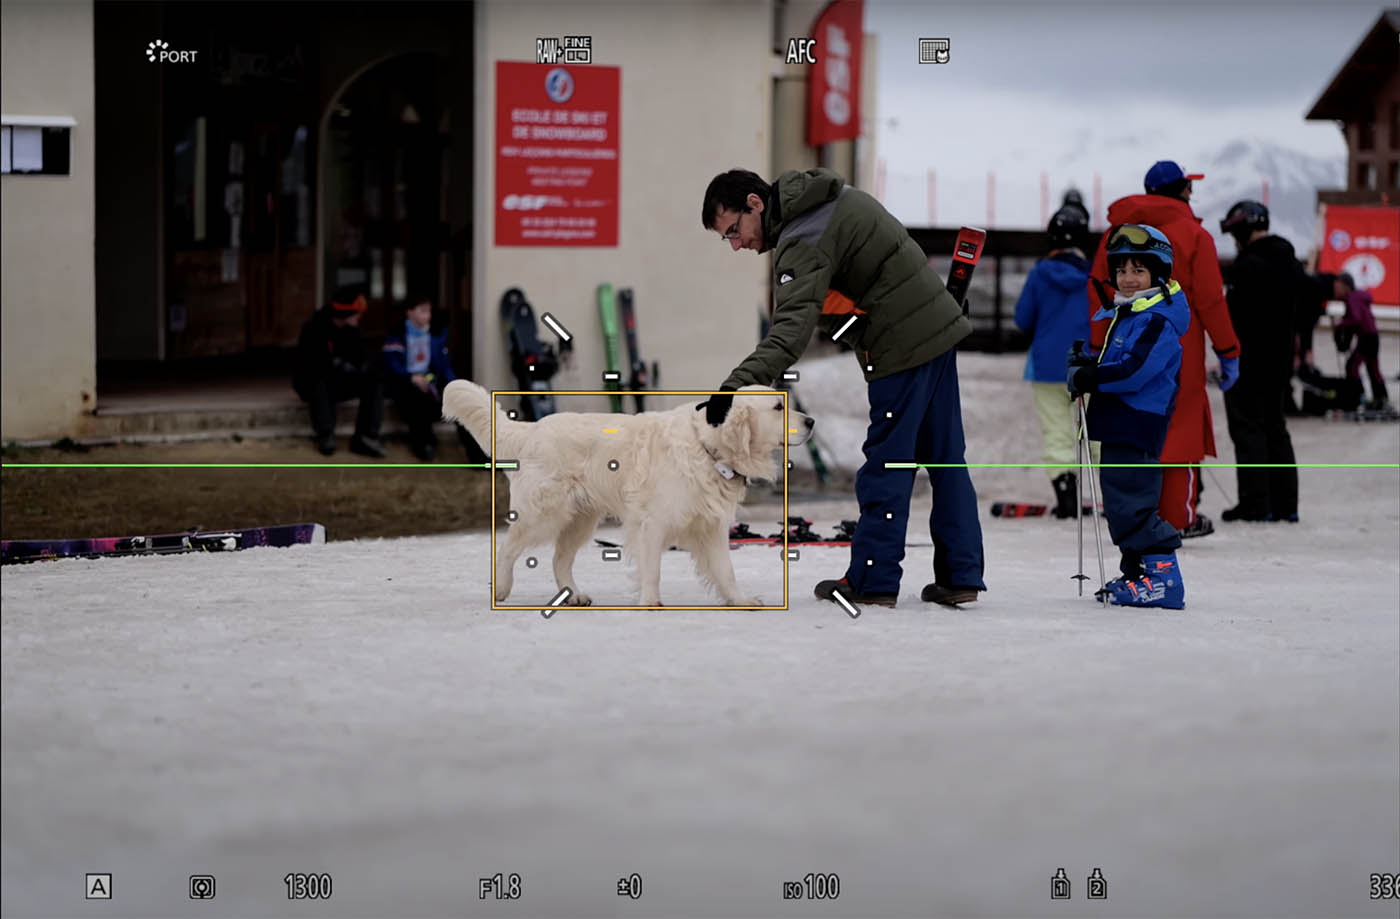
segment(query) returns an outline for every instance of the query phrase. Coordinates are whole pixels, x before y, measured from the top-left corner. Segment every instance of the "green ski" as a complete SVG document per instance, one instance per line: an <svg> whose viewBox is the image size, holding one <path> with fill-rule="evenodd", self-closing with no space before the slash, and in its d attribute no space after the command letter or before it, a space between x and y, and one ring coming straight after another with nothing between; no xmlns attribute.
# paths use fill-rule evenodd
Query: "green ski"
<svg viewBox="0 0 1400 919"><path fill-rule="evenodd" d="M619 348L619 329L614 292L611 284L603 283L597 287L597 298L604 338L606 362L605 389L614 394L609 396L613 412L621 412L624 408L621 394L621 374Z"/></svg>

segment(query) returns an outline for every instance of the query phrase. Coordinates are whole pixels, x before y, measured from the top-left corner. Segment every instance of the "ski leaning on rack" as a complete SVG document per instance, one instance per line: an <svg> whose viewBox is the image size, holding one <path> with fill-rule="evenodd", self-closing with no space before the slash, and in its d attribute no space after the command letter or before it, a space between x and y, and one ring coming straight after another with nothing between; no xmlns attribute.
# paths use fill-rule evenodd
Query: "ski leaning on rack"
<svg viewBox="0 0 1400 919"><path fill-rule="evenodd" d="M520 396L521 416L524 421L534 421L556 412L550 381L559 367L558 355L552 346L541 342L535 312L519 288L511 288L504 294L501 305L502 318L505 325L512 369L518 390L529 394Z"/></svg>
<svg viewBox="0 0 1400 919"><path fill-rule="evenodd" d="M966 226L961 228L955 243L953 256L946 288L962 308L964 315L968 314L967 294L973 273L980 259L985 246L986 234L983 230Z"/></svg>
<svg viewBox="0 0 1400 919"><path fill-rule="evenodd" d="M226 552L258 547L282 547L325 543L325 529L321 524L308 523L213 531L202 531L196 528L184 533L103 538L44 540L0 540L0 562L8 564L67 558L91 558L196 552Z"/></svg>
<svg viewBox="0 0 1400 919"><path fill-rule="evenodd" d="M612 411L620 413L623 409L623 400L619 392L621 388L621 371L618 341L618 319L614 292L611 284L603 283L597 287L597 298L605 349L605 371L616 376L605 379L605 388L609 393Z"/></svg>
<svg viewBox="0 0 1400 919"><path fill-rule="evenodd" d="M617 304L621 322L624 331L631 373L627 388L634 393L637 413L644 411L644 391L658 385L659 368L653 361L649 375L646 363L640 357L636 331L636 316L632 288L622 288L617 293Z"/></svg>

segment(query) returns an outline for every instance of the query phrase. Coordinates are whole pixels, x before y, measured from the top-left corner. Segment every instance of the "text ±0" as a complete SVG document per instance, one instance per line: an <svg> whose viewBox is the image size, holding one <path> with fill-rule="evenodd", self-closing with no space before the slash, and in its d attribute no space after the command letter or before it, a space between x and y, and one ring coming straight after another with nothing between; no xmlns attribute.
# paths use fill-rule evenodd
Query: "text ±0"
<svg viewBox="0 0 1400 919"><path fill-rule="evenodd" d="M332 880L329 874L318 874L288 873L284 879L287 889L287 896L288 900L329 899L332 894Z"/></svg>

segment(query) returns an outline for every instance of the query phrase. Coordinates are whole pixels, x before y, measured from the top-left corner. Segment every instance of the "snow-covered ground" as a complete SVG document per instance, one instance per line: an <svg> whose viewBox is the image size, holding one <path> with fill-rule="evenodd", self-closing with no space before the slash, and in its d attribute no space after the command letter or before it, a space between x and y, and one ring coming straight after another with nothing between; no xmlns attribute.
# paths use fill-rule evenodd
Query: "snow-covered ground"
<svg viewBox="0 0 1400 919"><path fill-rule="evenodd" d="M1393 469L1303 469L1301 525L1226 525L1181 550L1189 607L1181 612L1107 610L1074 593L1075 523L990 519L991 498L1047 499L1044 471L978 469L990 591L966 612L922 605L930 549L910 548L900 607L851 617L811 598L811 584L844 569L842 550L807 548L789 568L789 611L491 611L488 596L489 536L479 533L212 555L62 562L5 569L3 580L3 811L0 840L4 916L1028 916L1395 916L1395 901L1369 900L1371 873L1400 871L1400 475ZM1037 462L1037 440L1017 356L960 355L970 462ZM801 389L829 446L857 458L861 428L842 393L862 395L850 358L805 363ZM1400 425L1292 422L1300 462L1397 462ZM585 551L579 581L599 602L636 602L622 564ZM783 575L776 549L735 550L740 583L781 605ZM682 553L667 554L662 584L667 603L706 602ZM781 885L814 872L839 874L839 900L784 902ZM284 878L290 871L330 874L330 901L289 903ZM519 568L513 603L542 603L554 592L544 551L539 569ZM520 874L521 900L478 899L479 877ZM851 501L796 506L825 528L856 513ZM112 901L84 902L85 873L112 873ZM216 900L196 904L186 892L191 874L216 876ZM927 488L920 489L910 541L926 543ZM1050 900L1050 877L1064 867L1073 887L1069 903ZM1086 900L1085 877L1100 867L1109 899ZM636 871L642 899L620 899L616 882ZM1209 479L1203 509L1216 516L1228 499ZM775 508L751 506L744 518L775 521ZM1387 339L1384 367L1396 370L1394 339ZM1232 456L1219 412L1221 460ZM1232 497L1233 470L1215 472Z"/></svg>

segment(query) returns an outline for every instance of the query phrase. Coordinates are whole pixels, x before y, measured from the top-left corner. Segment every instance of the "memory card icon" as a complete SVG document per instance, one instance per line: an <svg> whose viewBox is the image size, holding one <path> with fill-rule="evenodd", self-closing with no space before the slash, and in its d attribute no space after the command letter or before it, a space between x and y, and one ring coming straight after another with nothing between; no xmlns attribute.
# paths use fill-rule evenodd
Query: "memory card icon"
<svg viewBox="0 0 1400 919"><path fill-rule="evenodd" d="M1056 900L1065 899L1070 899L1071 895L1071 884L1065 869L1061 867L1057 869L1055 874L1051 880L1051 898Z"/></svg>
<svg viewBox="0 0 1400 919"><path fill-rule="evenodd" d="M1087 879L1087 899L1107 899L1107 891L1106 880L1103 876L1100 868L1096 867Z"/></svg>
<svg viewBox="0 0 1400 919"><path fill-rule="evenodd" d="M949 62L950 52L950 38L919 38L919 64L945 64Z"/></svg>

